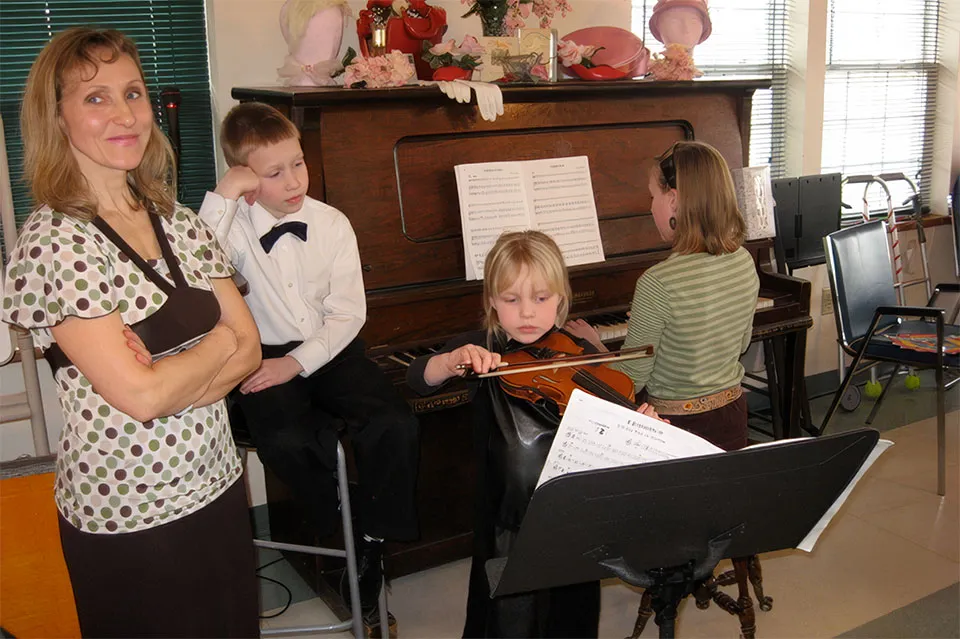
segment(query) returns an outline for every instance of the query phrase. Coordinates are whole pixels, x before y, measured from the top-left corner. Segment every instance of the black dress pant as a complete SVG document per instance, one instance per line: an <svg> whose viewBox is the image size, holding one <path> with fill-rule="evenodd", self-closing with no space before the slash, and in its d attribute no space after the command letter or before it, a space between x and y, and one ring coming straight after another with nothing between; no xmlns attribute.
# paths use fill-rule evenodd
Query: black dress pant
<svg viewBox="0 0 960 639"><path fill-rule="evenodd" d="M365 358L363 341L356 339L326 365L307 377L297 376L288 382L256 393L236 395L261 461L291 490L321 534L331 533L336 527L338 498L336 471L336 447L342 428L350 438L357 468L358 489L353 502L359 531L373 537L402 541L416 539L415 485L418 466L419 442L418 422L404 401L371 360ZM283 357L299 344L292 343L278 346L262 345L264 359Z"/></svg>

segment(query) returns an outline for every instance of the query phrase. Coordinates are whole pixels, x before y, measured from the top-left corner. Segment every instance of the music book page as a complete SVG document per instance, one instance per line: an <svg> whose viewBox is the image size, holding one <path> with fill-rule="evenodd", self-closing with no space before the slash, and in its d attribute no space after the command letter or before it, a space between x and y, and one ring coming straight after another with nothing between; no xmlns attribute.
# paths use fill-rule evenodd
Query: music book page
<svg viewBox="0 0 960 639"><path fill-rule="evenodd" d="M531 229L539 230L551 236L561 249L567 266L604 261L604 257L587 156L539 160L456 165L455 170L460 206L467 280L482 279L484 262L487 254L501 233L508 231Z"/></svg>
<svg viewBox="0 0 960 639"><path fill-rule="evenodd" d="M665 423L575 389L560 424L538 481L537 487L549 480L567 473L721 453L726 452L702 438ZM880 439L858 472L797 547L801 551L811 552L820 536L847 499L855 486L880 455L892 445L891 441ZM754 444L741 450L780 445L810 438L794 438Z"/></svg>
<svg viewBox="0 0 960 639"><path fill-rule="evenodd" d="M661 421L657 420L575 389L565 411L538 482L538 487L550 479L571 472L606 468L724 452L723 450L700 437Z"/></svg>

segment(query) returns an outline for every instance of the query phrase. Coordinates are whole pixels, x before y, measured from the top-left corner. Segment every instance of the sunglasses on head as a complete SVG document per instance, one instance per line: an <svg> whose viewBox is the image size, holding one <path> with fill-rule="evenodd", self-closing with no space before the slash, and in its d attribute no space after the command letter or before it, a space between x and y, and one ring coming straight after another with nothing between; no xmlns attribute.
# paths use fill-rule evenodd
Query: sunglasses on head
<svg viewBox="0 0 960 639"><path fill-rule="evenodd" d="M668 187L672 189L677 189L676 170L676 166L674 160L674 155L677 144L673 144L659 160L659 166Z"/></svg>

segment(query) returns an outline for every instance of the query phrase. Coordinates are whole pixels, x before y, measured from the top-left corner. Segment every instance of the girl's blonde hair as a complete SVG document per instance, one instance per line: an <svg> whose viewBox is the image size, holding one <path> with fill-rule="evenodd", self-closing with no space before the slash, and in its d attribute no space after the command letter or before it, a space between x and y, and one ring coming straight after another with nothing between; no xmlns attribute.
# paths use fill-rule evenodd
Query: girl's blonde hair
<svg viewBox="0 0 960 639"><path fill-rule="evenodd" d="M492 301L515 283L523 267L542 276L551 292L560 296L555 324L558 328L564 325L568 314L572 295L566 266L561 251L552 238L539 231L503 232L487 256L484 266L484 325L490 335L505 336Z"/></svg>
<svg viewBox="0 0 960 639"><path fill-rule="evenodd" d="M675 187L677 194L676 226L673 247L676 252L682 254L706 252L712 255L720 255L736 251L743 243L746 231L745 223L739 210L732 179L727 163L715 148L702 142L682 141L676 143L655 161L651 173L663 192Z"/></svg>
<svg viewBox="0 0 960 639"><path fill-rule="evenodd" d="M118 31L74 26L57 34L47 43L34 62L28 75L20 114L21 130L24 147L24 179L29 182L35 203L78 219L89 221L98 215L98 203L70 149L70 143L61 125L60 105L65 85L74 73L83 73L86 79L92 78L101 65L115 62L123 55L129 56L135 63L142 79L144 75L136 46L132 40ZM127 172L127 181L133 200L130 205L167 217L174 212L176 191L172 148L155 121L139 167Z"/></svg>

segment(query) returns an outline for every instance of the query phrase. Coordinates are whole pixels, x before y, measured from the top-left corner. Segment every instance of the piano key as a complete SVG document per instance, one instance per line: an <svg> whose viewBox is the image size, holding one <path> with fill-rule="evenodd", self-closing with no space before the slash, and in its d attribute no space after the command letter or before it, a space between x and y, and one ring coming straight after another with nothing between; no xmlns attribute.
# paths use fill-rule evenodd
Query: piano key
<svg viewBox="0 0 960 639"><path fill-rule="evenodd" d="M399 358L397 355L391 354L386 357L391 360L400 364L405 367L409 367L412 360L407 361Z"/></svg>

